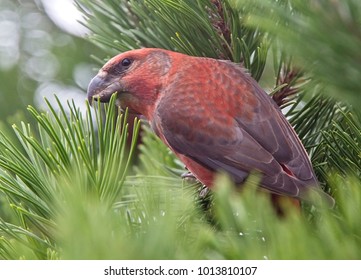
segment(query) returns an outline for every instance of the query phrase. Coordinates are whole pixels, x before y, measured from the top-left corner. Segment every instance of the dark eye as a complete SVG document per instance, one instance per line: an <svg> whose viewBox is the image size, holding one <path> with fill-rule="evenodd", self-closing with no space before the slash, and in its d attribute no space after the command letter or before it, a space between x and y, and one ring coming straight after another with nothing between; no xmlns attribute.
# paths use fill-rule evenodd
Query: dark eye
<svg viewBox="0 0 361 280"><path fill-rule="evenodd" d="M132 64L133 60L129 58L124 58L118 63L112 66L111 71L115 74L120 75L118 74L123 74L128 68L131 64Z"/></svg>
<svg viewBox="0 0 361 280"><path fill-rule="evenodd" d="M133 61L128 58L124 58L121 62L121 64L123 67L127 67L131 65L132 62Z"/></svg>

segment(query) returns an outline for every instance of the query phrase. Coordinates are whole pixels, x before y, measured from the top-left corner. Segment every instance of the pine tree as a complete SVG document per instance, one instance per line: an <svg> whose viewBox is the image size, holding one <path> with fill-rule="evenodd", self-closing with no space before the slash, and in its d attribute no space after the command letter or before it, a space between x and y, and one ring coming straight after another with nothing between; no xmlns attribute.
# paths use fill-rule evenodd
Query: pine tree
<svg viewBox="0 0 361 280"><path fill-rule="evenodd" d="M95 59L101 65L108 58L125 50L146 47L159 47L194 55L227 59L243 64L254 78L267 87L273 98L284 110L308 151L320 182L335 197L337 204L334 210L323 206L306 206L302 216L292 212L281 220L273 212L267 198L255 191L259 178L251 176L245 185L242 195L236 193L227 177L220 176L217 182L218 190L205 200L199 197L196 184L183 181L179 175L184 169L171 152L149 131L145 128L137 162L131 160L140 123L136 120L131 151L127 152L125 115L115 113L114 100L106 108L106 117L102 114L99 103L95 114L89 107L84 117L70 102L71 115L67 116L64 110L57 114L50 105L47 114L28 107L38 124L36 129L25 124L13 128L19 143L14 144L9 135L0 135L0 188L6 200L0 224L0 257L6 259L27 258L118 259L357 259L361 257L360 247L361 227L358 216L361 210L361 128L358 95L360 91L361 5L358 0L333 1L319 0L256 0L152 0L142 1L110 0L98 1L76 0L92 33L88 40L104 50L104 57Z"/></svg>

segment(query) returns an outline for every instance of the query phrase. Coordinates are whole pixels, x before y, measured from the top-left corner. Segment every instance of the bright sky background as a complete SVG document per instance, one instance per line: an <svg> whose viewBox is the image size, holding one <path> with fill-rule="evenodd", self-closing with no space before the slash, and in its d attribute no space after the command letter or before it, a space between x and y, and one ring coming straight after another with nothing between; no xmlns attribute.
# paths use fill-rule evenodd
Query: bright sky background
<svg viewBox="0 0 361 280"><path fill-rule="evenodd" d="M57 25L62 29L67 32L77 36L83 36L88 30L78 22L82 20L82 16L75 5L73 0L42 0L45 10L48 15L53 21Z"/></svg>
<svg viewBox="0 0 361 280"><path fill-rule="evenodd" d="M87 33L87 29L78 21L83 21L82 15L75 5L73 0L41 0L43 4L45 11L51 20L60 28L66 32L76 36L83 36ZM44 106L44 98L45 96L55 109L57 107L57 103L54 97L55 92L60 99L60 101L64 106L64 108L67 112L67 107L66 103L68 99L73 99L81 111L85 111L85 92L75 87L57 83L58 82L48 82L40 84L36 91L35 98L35 103L40 107ZM92 70L93 65L87 65L79 64L74 70L74 78L79 85L80 82L82 87L86 86L94 74L91 70Z"/></svg>

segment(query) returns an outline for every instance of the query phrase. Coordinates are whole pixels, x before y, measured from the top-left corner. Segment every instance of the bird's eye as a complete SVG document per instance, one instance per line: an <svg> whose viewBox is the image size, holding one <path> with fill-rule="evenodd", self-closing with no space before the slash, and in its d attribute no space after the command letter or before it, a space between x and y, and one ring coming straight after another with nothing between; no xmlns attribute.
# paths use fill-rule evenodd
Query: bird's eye
<svg viewBox="0 0 361 280"><path fill-rule="evenodd" d="M133 62L133 60L129 58L123 58L120 62L116 63L115 62L109 70L113 73L117 75L124 74L129 67L130 67Z"/></svg>
<svg viewBox="0 0 361 280"><path fill-rule="evenodd" d="M128 58L124 58L121 62L121 64L123 67L127 67L131 65L132 62L133 61Z"/></svg>

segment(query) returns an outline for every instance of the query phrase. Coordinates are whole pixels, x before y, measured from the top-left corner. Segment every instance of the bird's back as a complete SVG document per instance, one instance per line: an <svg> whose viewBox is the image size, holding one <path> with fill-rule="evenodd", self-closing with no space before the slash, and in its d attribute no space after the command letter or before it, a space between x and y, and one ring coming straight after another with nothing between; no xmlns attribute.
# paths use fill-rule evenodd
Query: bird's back
<svg viewBox="0 0 361 280"><path fill-rule="evenodd" d="M241 183L251 171L259 171L262 175L262 185L272 192L291 196L304 198L309 187L317 185L317 181L307 154L298 137L278 107L273 101L260 87L254 79L237 64L229 62L205 58L198 58L185 56L175 62L177 67L170 70L167 86L163 88L162 97L157 107L157 128L163 136L168 145L175 151L211 171L223 170L229 173L237 183Z"/></svg>

